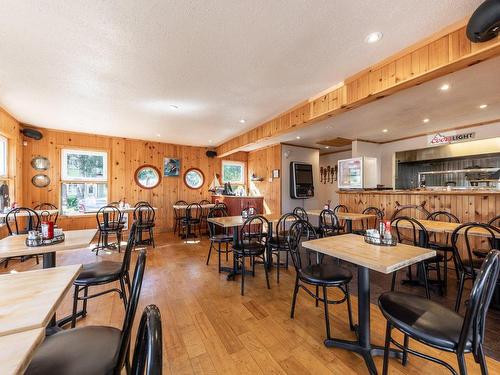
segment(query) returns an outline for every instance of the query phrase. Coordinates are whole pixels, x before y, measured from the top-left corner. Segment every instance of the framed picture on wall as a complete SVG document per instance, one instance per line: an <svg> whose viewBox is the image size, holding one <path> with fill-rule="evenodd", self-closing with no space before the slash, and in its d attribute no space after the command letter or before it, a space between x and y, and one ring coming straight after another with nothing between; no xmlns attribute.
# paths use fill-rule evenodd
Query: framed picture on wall
<svg viewBox="0 0 500 375"><path fill-rule="evenodd" d="M164 158L164 164L163 168L164 172L164 176L168 177L171 176L179 176L180 170L180 161L179 159L169 158Z"/></svg>

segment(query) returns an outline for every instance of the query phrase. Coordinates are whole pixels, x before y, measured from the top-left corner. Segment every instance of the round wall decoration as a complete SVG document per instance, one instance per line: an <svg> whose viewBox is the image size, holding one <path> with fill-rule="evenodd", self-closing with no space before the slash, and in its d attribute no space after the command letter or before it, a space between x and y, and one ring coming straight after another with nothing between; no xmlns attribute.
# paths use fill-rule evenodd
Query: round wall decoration
<svg viewBox="0 0 500 375"><path fill-rule="evenodd" d="M200 170L196 168L190 168L185 172L184 177L184 181L187 187L191 189L197 189L201 188L204 182L204 176L201 170Z"/></svg>
<svg viewBox="0 0 500 375"><path fill-rule="evenodd" d="M32 158L31 162L31 166L36 170L48 170L50 166L50 162L48 158L41 156L36 156Z"/></svg>
<svg viewBox="0 0 500 375"><path fill-rule="evenodd" d="M37 174L32 177L32 183L35 187L42 188L48 186L50 183L50 179L47 175L43 174Z"/></svg>
<svg viewBox="0 0 500 375"><path fill-rule="evenodd" d="M158 168L152 165L142 165L136 170L135 175L135 180L138 185L142 188L146 189L150 189L154 188L160 184L161 179L161 173Z"/></svg>

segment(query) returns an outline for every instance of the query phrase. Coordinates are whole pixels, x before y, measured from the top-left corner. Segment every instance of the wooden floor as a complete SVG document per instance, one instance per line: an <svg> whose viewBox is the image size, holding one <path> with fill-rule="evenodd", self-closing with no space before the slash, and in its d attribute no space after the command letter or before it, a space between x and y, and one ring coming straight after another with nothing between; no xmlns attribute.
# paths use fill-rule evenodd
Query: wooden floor
<svg viewBox="0 0 500 375"><path fill-rule="evenodd" d="M148 250L147 264L137 319L145 305L155 303L161 310L163 324L164 364L164 373L173 374L367 374L363 359L345 350L324 348L323 341L325 336L323 310L315 307L314 302L304 291L299 292L295 318L291 320L289 316L294 277L293 269L281 273L280 285L276 284L276 272L271 272L271 291L266 288L262 266L257 266L255 278L247 277L245 297L240 297L239 277L236 282L226 282L226 274L217 273L217 257L213 257L209 266L205 265L208 242L185 244L171 234L157 235L157 248ZM123 305L116 295L105 295L89 302L89 315L77 325L106 325L121 326L124 314ZM390 374L449 374L446 368L411 356L406 368L395 360L390 361ZM101 253L97 258L88 248L59 254L57 260L58 265L82 263L103 259L119 259L121 255ZM353 339L355 335L348 329L346 305L342 304L330 309L332 333L335 337ZM376 305L372 304L372 342L382 345L385 326L385 322ZM456 366L454 355L423 347L411 341L410 346L419 348L427 353L444 359ZM12 262L6 272L12 269L23 270L36 267L32 259L22 263ZM67 295L59 311L58 315L68 314L71 309L71 296ZM471 354L466 357L470 374L480 374L479 367L474 362ZM488 357L490 374L500 373L500 363ZM381 357L374 360L381 373ZM356 317L357 301L354 296L353 303Z"/></svg>

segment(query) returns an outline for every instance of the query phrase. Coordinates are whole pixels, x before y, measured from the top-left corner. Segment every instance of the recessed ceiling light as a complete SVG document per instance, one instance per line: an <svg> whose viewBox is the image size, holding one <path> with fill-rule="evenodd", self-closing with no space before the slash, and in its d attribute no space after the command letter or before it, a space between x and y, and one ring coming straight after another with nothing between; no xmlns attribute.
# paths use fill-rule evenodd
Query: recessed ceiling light
<svg viewBox="0 0 500 375"><path fill-rule="evenodd" d="M326 150L327 149L331 148L329 146L325 146Z"/></svg>
<svg viewBox="0 0 500 375"><path fill-rule="evenodd" d="M161 135L160 134L156 134L157 137L161 137Z"/></svg>
<svg viewBox="0 0 500 375"><path fill-rule="evenodd" d="M383 129L382 131L383 133L387 133L388 131L388 129Z"/></svg>
<svg viewBox="0 0 500 375"><path fill-rule="evenodd" d="M450 86L448 83L444 83L446 84L443 84L440 88L441 91L445 91L449 90Z"/></svg>
<svg viewBox="0 0 500 375"><path fill-rule="evenodd" d="M244 119L240 119L239 122L243 124L247 121Z"/></svg>
<svg viewBox="0 0 500 375"><path fill-rule="evenodd" d="M479 106L480 109L484 109L489 105L485 104L483 104Z"/></svg>
<svg viewBox="0 0 500 375"><path fill-rule="evenodd" d="M208 143L212 143L212 140L208 140Z"/></svg>
<svg viewBox="0 0 500 375"><path fill-rule="evenodd" d="M372 32L365 37L365 42L371 44L377 42L382 38L383 34L380 32Z"/></svg>
<svg viewBox="0 0 500 375"><path fill-rule="evenodd" d="M431 120L429 118L425 118L421 121L424 123L427 123Z"/></svg>
<svg viewBox="0 0 500 375"><path fill-rule="evenodd" d="M296 136L296 139L301 139L301 137L300 136Z"/></svg>
<svg viewBox="0 0 500 375"><path fill-rule="evenodd" d="M172 104L170 104L170 107L173 109L178 109L179 107L179 106Z"/></svg>

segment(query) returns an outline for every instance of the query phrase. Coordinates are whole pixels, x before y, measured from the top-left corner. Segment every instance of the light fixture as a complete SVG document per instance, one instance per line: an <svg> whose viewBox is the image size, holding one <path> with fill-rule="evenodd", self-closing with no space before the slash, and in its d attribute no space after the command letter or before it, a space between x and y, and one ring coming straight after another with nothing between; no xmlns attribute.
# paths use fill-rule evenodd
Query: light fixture
<svg viewBox="0 0 500 375"><path fill-rule="evenodd" d="M429 118L425 118L421 121L424 123L427 123L431 120Z"/></svg>
<svg viewBox="0 0 500 375"><path fill-rule="evenodd" d="M211 138L209 141L208 139L208 143L212 143L212 142Z"/></svg>
<svg viewBox="0 0 500 375"><path fill-rule="evenodd" d="M246 120L245 119L241 119L238 121L242 124L246 123Z"/></svg>
<svg viewBox="0 0 500 375"><path fill-rule="evenodd" d="M157 137L161 137L161 135L160 134L156 134Z"/></svg>
<svg viewBox="0 0 500 375"><path fill-rule="evenodd" d="M380 32L372 32L366 36L364 41L367 43L371 44L377 42L382 38L383 34Z"/></svg>
<svg viewBox="0 0 500 375"><path fill-rule="evenodd" d="M302 138L300 136L296 136L297 141L298 140Z"/></svg>
<svg viewBox="0 0 500 375"><path fill-rule="evenodd" d="M170 104L170 107L173 109L178 109L179 107L179 106L172 104Z"/></svg>
<svg viewBox="0 0 500 375"><path fill-rule="evenodd" d="M448 83L444 83L446 84L443 84L440 88L441 91L445 91L449 90L450 86Z"/></svg>
<svg viewBox="0 0 500 375"><path fill-rule="evenodd" d="M331 148L329 146L325 146L326 150L327 149Z"/></svg>
<svg viewBox="0 0 500 375"><path fill-rule="evenodd" d="M382 131L383 133L387 133L388 131L388 129L383 129Z"/></svg>
<svg viewBox="0 0 500 375"><path fill-rule="evenodd" d="M485 104L483 104L479 106L480 109L484 109L489 105Z"/></svg>

